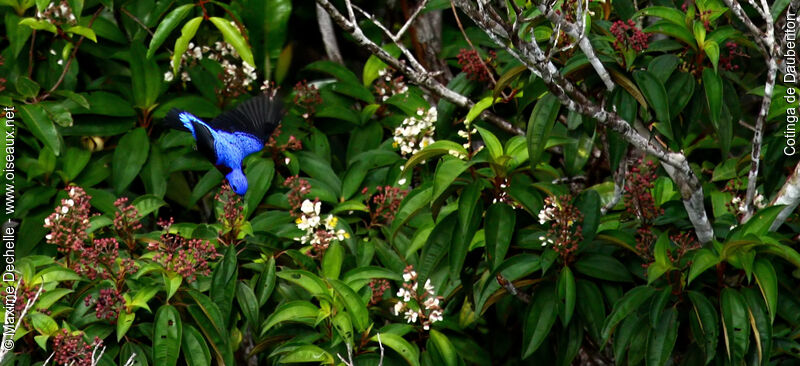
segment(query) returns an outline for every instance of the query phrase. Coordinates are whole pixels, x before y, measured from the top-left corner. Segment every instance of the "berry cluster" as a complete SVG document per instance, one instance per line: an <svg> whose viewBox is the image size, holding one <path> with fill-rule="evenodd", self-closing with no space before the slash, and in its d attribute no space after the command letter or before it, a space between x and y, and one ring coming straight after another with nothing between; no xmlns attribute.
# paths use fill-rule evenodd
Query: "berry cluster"
<svg viewBox="0 0 800 366"><path fill-rule="evenodd" d="M27 288L24 280L21 278L16 288L16 294L5 291L7 287L0 288L0 296L5 298L10 295L16 295L16 299L14 302L14 311L16 315L15 318L19 317L29 301L33 300L40 288ZM37 311L48 315L52 312L47 309L37 309ZM41 290L40 299L46 291L46 290L42 288Z"/></svg>
<svg viewBox="0 0 800 366"><path fill-rule="evenodd" d="M747 57L747 55L740 49L738 44L734 42L730 41L725 44L728 50L727 55L720 55L719 61L719 65L725 70L730 71L736 71L739 69L739 65L733 63L734 59L738 56L739 57Z"/></svg>
<svg viewBox="0 0 800 366"><path fill-rule="evenodd" d="M386 67L378 72L379 77L374 85L375 92L381 101L384 102L392 96L398 94L402 94L407 92L408 88L404 80L404 75L393 76L397 73L392 67Z"/></svg>
<svg viewBox="0 0 800 366"><path fill-rule="evenodd" d="M196 278L196 274L209 275L210 273L209 261L213 260L220 256L217 252L213 244L206 240L196 239L188 239L176 234L169 233L170 228L175 220L171 218L168 220L159 220L158 225L162 227L164 232L161 236L159 241L151 242L149 246L149 250L158 252L154 255L153 260L161 265L168 271L176 272L189 282L193 282Z"/></svg>
<svg viewBox="0 0 800 366"><path fill-rule="evenodd" d="M637 230L636 242L637 242L636 248L641 257L647 262L652 262L652 256L651 249L656 237L652 230L652 224L654 219L663 214L663 208L657 207L651 192L654 186L654 182L657 178L655 162L651 161L644 162L641 157L637 162L626 174L624 198L626 209L626 214L638 220L641 223Z"/></svg>
<svg viewBox="0 0 800 366"><path fill-rule="evenodd" d="M96 317L99 319L104 319L113 324L117 319L121 311L125 310L126 301L121 293L116 289L110 288L100 289L98 298L94 301L95 305ZM84 300L85 306L89 307L94 299L89 294Z"/></svg>
<svg viewBox="0 0 800 366"><path fill-rule="evenodd" d="M409 192L403 189L386 185L388 186L376 186L376 192L372 195L371 199L367 199L366 204L370 213L370 222L368 227L388 226L393 220L401 202ZM362 194L368 194L368 187L363 187Z"/></svg>
<svg viewBox="0 0 800 366"><path fill-rule="evenodd" d="M113 223L118 236L126 243L129 249L134 250L135 244L134 231L141 229L143 225L138 220L138 210L132 205L128 204L128 198L123 197L118 199L114 202L114 206L119 210L115 213L115 217Z"/></svg>
<svg viewBox="0 0 800 366"><path fill-rule="evenodd" d="M307 120L316 112L316 107L323 102L318 88L312 84L308 84L306 80L297 82L293 89L294 94L293 103L300 109L302 117Z"/></svg>
<svg viewBox="0 0 800 366"><path fill-rule="evenodd" d="M93 245L84 247L78 260L75 264L73 269L79 274L86 276L88 279L93 280L97 278L108 279L113 279L119 283L123 282L126 276L137 271L138 267L132 259L126 258L118 260L119 256L119 242L114 238L101 238L93 240ZM118 264L118 272L114 274L113 270Z"/></svg>
<svg viewBox="0 0 800 366"><path fill-rule="evenodd" d="M87 231L89 227L90 209L90 201L91 197L80 187L75 186L67 188L68 192L68 198L61 200L61 205L56 207L55 211L44 220L44 227L51 231L45 237L48 244L53 244L58 246L58 251L64 253L79 253L81 252L88 237Z"/></svg>
<svg viewBox="0 0 800 366"><path fill-rule="evenodd" d="M431 325L436 322L443 320L443 311L440 304L444 297L435 295L435 289L428 278L421 292L419 290L419 284L417 274L410 265L404 269L403 277L404 281L403 285L398 291L396 295L400 300L395 305L392 310L393 314L398 316L402 313L405 320L409 323L414 323L418 321L422 324L424 330L429 330Z"/></svg>
<svg viewBox="0 0 800 366"><path fill-rule="evenodd" d="M54 349L53 360L54 364L58 365L89 366L93 365L92 354L94 348L102 347L103 342L99 337L95 337L94 341L92 345L86 343L83 339L83 334L70 334L67 329L62 329L53 337L53 351Z"/></svg>
<svg viewBox="0 0 800 366"><path fill-rule="evenodd" d="M215 195L214 199L222 205L222 212L218 216L218 221L223 225L219 233L220 243L227 245L236 245L240 227L244 219L244 217L241 197L233 192L229 184L222 184L220 191Z"/></svg>
<svg viewBox="0 0 800 366"><path fill-rule="evenodd" d="M301 178L297 175L288 177L284 182L282 186L290 188L287 194L287 200L290 206L290 212L292 216L298 218L302 216L301 206L305 200L305 196L311 192L311 184L306 180Z"/></svg>
<svg viewBox="0 0 800 366"><path fill-rule="evenodd" d="M626 21L618 20L611 26L610 30L616 39L613 45L617 50L631 49L637 52L641 52L648 47L649 34L644 33L640 28L636 27L635 23L631 20Z"/></svg>
<svg viewBox="0 0 800 366"><path fill-rule="evenodd" d="M286 143L280 144L277 140L282 133L282 124L279 124L275 129L270 137L268 141L265 145L266 149L270 151L273 157L277 157L281 155L284 151L294 151L302 149L302 141L298 139L293 135L290 135ZM288 157L286 162L284 163L288 164Z"/></svg>
<svg viewBox="0 0 800 366"><path fill-rule="evenodd" d="M695 236L688 232L682 234L678 234L670 236L671 241L675 244L677 249L674 257L671 251L669 251L667 253L670 260L673 264L678 264L687 252L701 248L703 246L695 240Z"/></svg>
<svg viewBox="0 0 800 366"><path fill-rule="evenodd" d="M554 197L546 197L544 201L545 205L539 213L538 216L540 224L544 224L553 221L546 235L539 238L542 242L542 247L550 245L554 251L560 255L565 263L569 261L573 252L578 249L578 244L583 240L582 227L579 223L583 221L583 215L571 202L572 197L565 195L557 199Z"/></svg>
<svg viewBox="0 0 800 366"><path fill-rule="evenodd" d="M480 56L476 50L461 49L457 57L457 63L461 66L462 70L470 80L475 80L481 82L487 82L492 79L491 70L489 70L488 66L496 57L496 53L493 51L489 51L489 55L484 61Z"/></svg>
<svg viewBox="0 0 800 366"><path fill-rule="evenodd" d="M368 305L374 305L378 303L382 298L386 290L390 289L390 283L385 279L373 279L369 282L369 286L371 290L371 297Z"/></svg>

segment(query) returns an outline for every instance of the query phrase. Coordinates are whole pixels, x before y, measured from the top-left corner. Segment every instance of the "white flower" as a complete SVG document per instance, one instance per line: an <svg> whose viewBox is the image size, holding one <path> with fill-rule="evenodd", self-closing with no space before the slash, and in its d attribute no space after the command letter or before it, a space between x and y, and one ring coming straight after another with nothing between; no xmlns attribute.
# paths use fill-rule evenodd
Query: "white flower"
<svg viewBox="0 0 800 366"><path fill-rule="evenodd" d="M436 310L432 311L429 317L431 323L443 320L443 316L441 311L439 310Z"/></svg>
<svg viewBox="0 0 800 366"><path fill-rule="evenodd" d="M319 201L315 203L307 199L302 203L301 207L301 211L305 214L308 215L312 214L319 215L321 207L321 202L319 202Z"/></svg>
<svg viewBox="0 0 800 366"><path fill-rule="evenodd" d="M409 291L405 288L400 288L397 293L397 296L403 298L403 301L406 302L410 301L412 295L410 291Z"/></svg>
<svg viewBox="0 0 800 366"><path fill-rule="evenodd" d="M71 207L75 206L74 205L74 201L73 199L69 199L67 200L66 201L66 205L70 206Z"/></svg>
<svg viewBox="0 0 800 366"><path fill-rule="evenodd" d="M168 71L164 73L164 81L169 82L171 82L174 78L174 76L172 72Z"/></svg>
<svg viewBox="0 0 800 366"><path fill-rule="evenodd" d="M46 237L47 240L51 240L52 238L52 234L47 234Z"/></svg>
<svg viewBox="0 0 800 366"><path fill-rule="evenodd" d="M403 302L398 301L394 306L392 310L392 312L395 316L399 315L402 310L404 309L405 305Z"/></svg>
<svg viewBox="0 0 800 366"><path fill-rule="evenodd" d="M405 312L404 316L408 323L412 323L416 322L419 314L415 311L410 309Z"/></svg>
<svg viewBox="0 0 800 366"><path fill-rule="evenodd" d="M431 294L432 296L434 293L434 288L430 281L430 279L427 279L424 285L424 290Z"/></svg>
<svg viewBox="0 0 800 366"><path fill-rule="evenodd" d="M406 178L401 178L398 182L399 185L404 185L406 182L407 181Z"/></svg>
<svg viewBox="0 0 800 366"><path fill-rule="evenodd" d="M423 304L427 310L428 309L429 309L440 306L439 305L439 299L435 297L430 297L426 299Z"/></svg>
<svg viewBox="0 0 800 366"><path fill-rule="evenodd" d="M62 214L66 214L69 210L67 206L62 206L61 211Z"/></svg>
<svg viewBox="0 0 800 366"><path fill-rule="evenodd" d="M409 272L404 272L403 276L404 282L410 282L416 275L415 271L411 271Z"/></svg>
<svg viewBox="0 0 800 366"><path fill-rule="evenodd" d="M288 157L286 157L284 161L285 165L288 165L291 161L292 160Z"/></svg>
<svg viewBox="0 0 800 366"><path fill-rule="evenodd" d="M761 209L765 207L766 205L764 196L758 193L754 199L754 205L759 209Z"/></svg>
<svg viewBox="0 0 800 366"><path fill-rule="evenodd" d="M50 218L45 218L44 221L45 226L49 226L51 223L49 219Z"/></svg>

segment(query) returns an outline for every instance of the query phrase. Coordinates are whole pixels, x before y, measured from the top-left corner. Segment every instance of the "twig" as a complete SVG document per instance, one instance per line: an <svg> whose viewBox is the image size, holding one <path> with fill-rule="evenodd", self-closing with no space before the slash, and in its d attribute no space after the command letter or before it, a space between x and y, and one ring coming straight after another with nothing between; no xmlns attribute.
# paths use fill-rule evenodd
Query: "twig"
<svg viewBox="0 0 800 366"><path fill-rule="evenodd" d="M748 124L744 121L743 120L739 120L739 125L740 125L752 131L756 131L755 127L751 126L753 125Z"/></svg>
<svg viewBox="0 0 800 366"><path fill-rule="evenodd" d="M132 352L132 353L124 365L125 366L133 366L135 363L135 357L138 355L134 352Z"/></svg>
<svg viewBox="0 0 800 366"><path fill-rule="evenodd" d="M31 35L31 43L29 51L28 76L29 77L33 76L32 75L34 63L33 61L34 55L34 49L37 30L33 29Z"/></svg>
<svg viewBox="0 0 800 366"><path fill-rule="evenodd" d="M343 59L341 55L331 19L329 14L318 4L316 4L316 15L327 57L332 61L343 64Z"/></svg>
<svg viewBox="0 0 800 366"><path fill-rule="evenodd" d="M510 281L504 278L501 274L497 274L496 279L498 283L502 286L512 295L516 297L520 300L525 303L530 303L531 299L530 295L526 293L519 291L514 284Z"/></svg>
<svg viewBox="0 0 800 366"><path fill-rule="evenodd" d="M432 74L426 71L420 72L394 57L366 37L360 29L350 21L331 4L329 0L317 0L318 4L324 8L332 18L343 30L351 35L357 44L367 50L387 64L400 72L412 82L425 89L429 92L450 102L462 108L472 108L475 103L468 98L448 88L434 78ZM481 115L481 117L507 132L523 136L524 131L502 118L486 110Z"/></svg>
<svg viewBox="0 0 800 366"><path fill-rule="evenodd" d="M396 34L394 35L393 40L395 42L399 41L402 36L407 30L411 25L420 13L422 9L424 9L427 4L428 0L423 0L414 12L409 17L406 22Z"/></svg>
<svg viewBox="0 0 800 366"><path fill-rule="evenodd" d="M620 160L618 167L614 175L614 192L611 200L604 206L600 210L602 215L604 215L610 210L614 208L621 199L622 195L624 191L626 174L627 172L627 157Z"/></svg>
<svg viewBox="0 0 800 366"><path fill-rule="evenodd" d="M44 100L58 88L63 81L70 67L73 60L76 56L77 52L84 40L86 36L81 36L72 51L69 58L64 66L62 72L54 85L44 94L34 99L34 103L40 102ZM105 7L102 4L95 12L89 22L86 28L91 28L94 22Z"/></svg>
<svg viewBox="0 0 800 366"><path fill-rule="evenodd" d="M5 331L2 337L4 342L2 347L0 347L0 361L4 360L6 355L11 351L11 348L5 348L5 338L8 336L14 337L12 336L16 333L24 318L37 301L40 295L43 290L43 284L41 284L34 297L28 300L19 317L16 318L14 325L13 332L7 335Z"/></svg>
<svg viewBox="0 0 800 366"><path fill-rule="evenodd" d="M120 11L129 17L135 22L139 25L150 34L151 38L155 34L137 17L129 12L128 10L123 7L120 7Z"/></svg>

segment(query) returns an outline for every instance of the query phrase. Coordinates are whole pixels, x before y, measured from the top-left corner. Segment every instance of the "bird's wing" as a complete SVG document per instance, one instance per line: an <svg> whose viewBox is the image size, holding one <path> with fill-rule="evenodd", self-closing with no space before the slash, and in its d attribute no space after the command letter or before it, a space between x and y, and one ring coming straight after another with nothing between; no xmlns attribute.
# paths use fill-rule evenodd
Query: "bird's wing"
<svg viewBox="0 0 800 366"><path fill-rule="evenodd" d="M205 123L193 121L190 124L197 143L197 148L200 153L215 165L218 164L218 155L215 148L215 134Z"/></svg>
<svg viewBox="0 0 800 366"><path fill-rule="evenodd" d="M237 144L243 153L243 158L251 154L262 150L264 146L264 142L261 140L250 134L242 132L236 132L232 135L234 135Z"/></svg>
<svg viewBox="0 0 800 366"><path fill-rule="evenodd" d="M261 141L261 146L267 140L279 123L281 118L281 106L278 99L266 95L262 95L250 99L242 103L234 109L224 112L210 122L210 126L216 130L227 131L233 133L241 132L247 134Z"/></svg>

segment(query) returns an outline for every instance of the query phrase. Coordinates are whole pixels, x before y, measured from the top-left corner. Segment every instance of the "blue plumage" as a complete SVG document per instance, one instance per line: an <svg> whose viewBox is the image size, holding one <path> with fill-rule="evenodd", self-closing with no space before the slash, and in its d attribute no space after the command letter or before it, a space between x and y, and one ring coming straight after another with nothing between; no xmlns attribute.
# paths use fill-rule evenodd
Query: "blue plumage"
<svg viewBox="0 0 800 366"><path fill-rule="evenodd" d="M240 195L245 195L248 187L248 182L242 170L242 162L245 157L262 149L266 141L278 124L280 119L280 107L277 101L265 95L250 99L234 109L224 113L207 123L187 111L182 111L174 108L168 112L165 121L173 128L189 131L197 142L197 149L217 167L226 177L234 192Z"/></svg>

